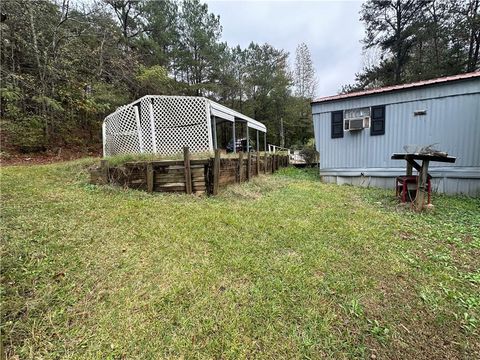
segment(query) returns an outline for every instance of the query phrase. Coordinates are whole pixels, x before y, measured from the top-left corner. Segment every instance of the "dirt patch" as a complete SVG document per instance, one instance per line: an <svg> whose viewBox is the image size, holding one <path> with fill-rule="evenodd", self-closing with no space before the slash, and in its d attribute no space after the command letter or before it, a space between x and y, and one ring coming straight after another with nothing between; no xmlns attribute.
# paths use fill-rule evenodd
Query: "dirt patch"
<svg viewBox="0 0 480 360"><path fill-rule="evenodd" d="M372 355L380 359L403 359L407 358L424 359L450 359L479 358L480 352L480 343L473 338L463 337L459 332L455 320L446 314L440 314L429 310L423 303L417 294L415 286L407 276L398 276L394 278L385 279L377 287L378 298L369 299L364 302L365 316L372 321L376 319L388 320L388 326L391 327L388 340L384 342L375 337L370 328L371 336L366 336L366 345ZM465 347L466 339L470 347Z"/></svg>
<svg viewBox="0 0 480 360"><path fill-rule="evenodd" d="M0 155L0 166L30 165L37 165L48 164L67 161L74 160L86 157L101 157L102 153L100 149L68 148L61 148L54 150L50 150L40 153L34 153L26 154L13 151L11 149L5 150L2 145L2 151Z"/></svg>

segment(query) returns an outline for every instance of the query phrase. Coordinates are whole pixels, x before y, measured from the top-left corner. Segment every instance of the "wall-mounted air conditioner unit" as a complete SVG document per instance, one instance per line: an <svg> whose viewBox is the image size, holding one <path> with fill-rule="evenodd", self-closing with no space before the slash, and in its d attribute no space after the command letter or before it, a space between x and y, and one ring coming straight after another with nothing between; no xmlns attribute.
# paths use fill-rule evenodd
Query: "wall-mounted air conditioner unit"
<svg viewBox="0 0 480 360"><path fill-rule="evenodd" d="M355 131L362 130L365 128L369 128L370 126L370 117L365 117L361 118L345 119L344 124L345 131Z"/></svg>
<svg viewBox="0 0 480 360"><path fill-rule="evenodd" d="M364 108L349 109L344 111L344 131L358 131L370 127L370 114L371 110L368 106Z"/></svg>

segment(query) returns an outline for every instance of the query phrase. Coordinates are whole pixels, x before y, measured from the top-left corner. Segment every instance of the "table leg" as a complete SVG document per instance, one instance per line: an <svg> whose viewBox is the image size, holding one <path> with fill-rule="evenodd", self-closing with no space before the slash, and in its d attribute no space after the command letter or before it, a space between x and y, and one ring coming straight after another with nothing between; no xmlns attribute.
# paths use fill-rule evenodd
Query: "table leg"
<svg viewBox="0 0 480 360"><path fill-rule="evenodd" d="M428 191L428 187L427 183L428 179L428 171L429 161L425 159L422 163L422 165L418 178L417 192L415 200L415 206L417 210L422 210L424 206L425 202L425 195L426 195Z"/></svg>
<svg viewBox="0 0 480 360"><path fill-rule="evenodd" d="M406 174L406 176L412 176L413 169L412 164L407 161Z"/></svg>

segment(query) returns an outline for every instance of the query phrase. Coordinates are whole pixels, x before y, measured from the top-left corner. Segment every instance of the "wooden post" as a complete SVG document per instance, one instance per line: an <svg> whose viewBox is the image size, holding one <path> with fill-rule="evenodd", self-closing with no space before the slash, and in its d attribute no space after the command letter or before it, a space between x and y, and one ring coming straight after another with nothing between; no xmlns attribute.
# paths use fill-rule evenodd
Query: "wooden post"
<svg viewBox="0 0 480 360"><path fill-rule="evenodd" d="M213 185L212 194L217 196L219 188L220 168L220 149L215 149L215 154L213 166Z"/></svg>
<svg viewBox="0 0 480 360"><path fill-rule="evenodd" d="M410 162L407 161L406 174L406 176L412 176L413 168Z"/></svg>
<svg viewBox="0 0 480 360"><path fill-rule="evenodd" d="M190 154L188 146L183 148L184 152L184 163L185 183L185 191L188 195L192 193L192 180L190 162Z"/></svg>
<svg viewBox="0 0 480 360"><path fill-rule="evenodd" d="M149 192L153 192L154 186L154 173L153 166L151 162L149 162L148 161L146 170L147 180L147 191Z"/></svg>
<svg viewBox="0 0 480 360"><path fill-rule="evenodd" d="M258 176L260 173L260 154L258 150L257 149L256 158L256 175ZM258 135L258 130L257 133Z"/></svg>
<svg viewBox="0 0 480 360"><path fill-rule="evenodd" d="M104 184L108 184L109 182L109 165L108 160L102 159L100 162L100 166L102 177L102 181Z"/></svg>
<svg viewBox="0 0 480 360"><path fill-rule="evenodd" d="M241 151L240 153L239 151L238 168L238 173L239 183L242 183L243 167L243 151Z"/></svg>
<svg viewBox="0 0 480 360"><path fill-rule="evenodd" d="M423 161L420 173L418 178L417 191L415 201L415 208L419 211L423 209L425 202L425 195L427 194L427 190L428 172L429 160L423 160Z"/></svg>
<svg viewBox="0 0 480 360"><path fill-rule="evenodd" d="M276 155L272 155L271 158L271 173L273 174L275 171L275 159Z"/></svg>
<svg viewBox="0 0 480 360"><path fill-rule="evenodd" d="M268 158L267 152L265 152L264 155L264 174L267 174L267 170Z"/></svg>
<svg viewBox="0 0 480 360"><path fill-rule="evenodd" d="M247 171L246 176L247 174L247 180L250 181L251 179L251 164L252 158L251 153L249 150L247 157Z"/></svg>

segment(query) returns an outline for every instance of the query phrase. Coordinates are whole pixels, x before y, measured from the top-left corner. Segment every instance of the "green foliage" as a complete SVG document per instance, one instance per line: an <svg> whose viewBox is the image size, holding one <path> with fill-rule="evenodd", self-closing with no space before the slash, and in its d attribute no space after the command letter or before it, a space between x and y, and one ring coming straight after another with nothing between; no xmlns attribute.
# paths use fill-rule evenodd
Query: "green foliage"
<svg viewBox="0 0 480 360"><path fill-rule="evenodd" d="M100 125L105 116L119 106L146 94L204 95L262 121L269 127L268 142L281 145L281 121L283 121L285 145L303 144L313 133L308 99L291 96L292 80L288 66L288 53L266 44L250 44L247 49L231 48L221 41L220 17L209 12L208 5L197 0L163 1L110 0L85 4L73 1L68 2L13 0L5 0L1 10L9 15L2 24L1 58L2 64L2 76L5 80L1 93L2 102L1 117L13 123L20 117L26 121L32 116L32 125L23 127L37 129L35 116L43 117L44 147L63 145L100 143ZM17 136L7 137L16 141Z"/></svg>
<svg viewBox="0 0 480 360"><path fill-rule="evenodd" d="M356 77L356 83L342 87L342 92L350 92L375 87L416 81L466 72L477 71L480 67L479 49L480 43L480 3L476 0L454 1L402 1L390 0L386 1L368 0L362 6L361 18L366 27L366 35L364 41L368 65ZM369 49L376 49L380 51L379 58L369 59Z"/></svg>
<svg viewBox="0 0 480 360"><path fill-rule="evenodd" d="M45 150L47 146L47 140L45 136L44 125L45 127L45 118L41 116L29 116L27 119L23 118L17 118L16 121L8 121L6 127L9 132L13 142L17 145L20 151L27 153L41 151Z"/></svg>
<svg viewBox="0 0 480 360"><path fill-rule="evenodd" d="M0 96L2 99L2 101L16 101L21 99L21 92L20 88L17 87L7 86L8 87L0 88Z"/></svg>
<svg viewBox="0 0 480 360"><path fill-rule="evenodd" d="M47 96L43 95L39 95L41 96L33 96L32 98L33 102L37 103L40 106L44 106L49 109L53 111L61 112L64 110L60 103L56 100Z"/></svg>
<svg viewBox="0 0 480 360"><path fill-rule="evenodd" d="M169 94L171 90L172 86L172 80L168 76L167 69L161 66L156 65L148 68L141 66L138 74L135 78L138 80L141 91L141 95L148 95L146 94L156 95Z"/></svg>
<svg viewBox="0 0 480 360"><path fill-rule="evenodd" d="M302 149L301 148L300 154L305 160L307 164L315 164L319 162L319 154L316 150L315 144L315 140L314 138L310 138Z"/></svg>

